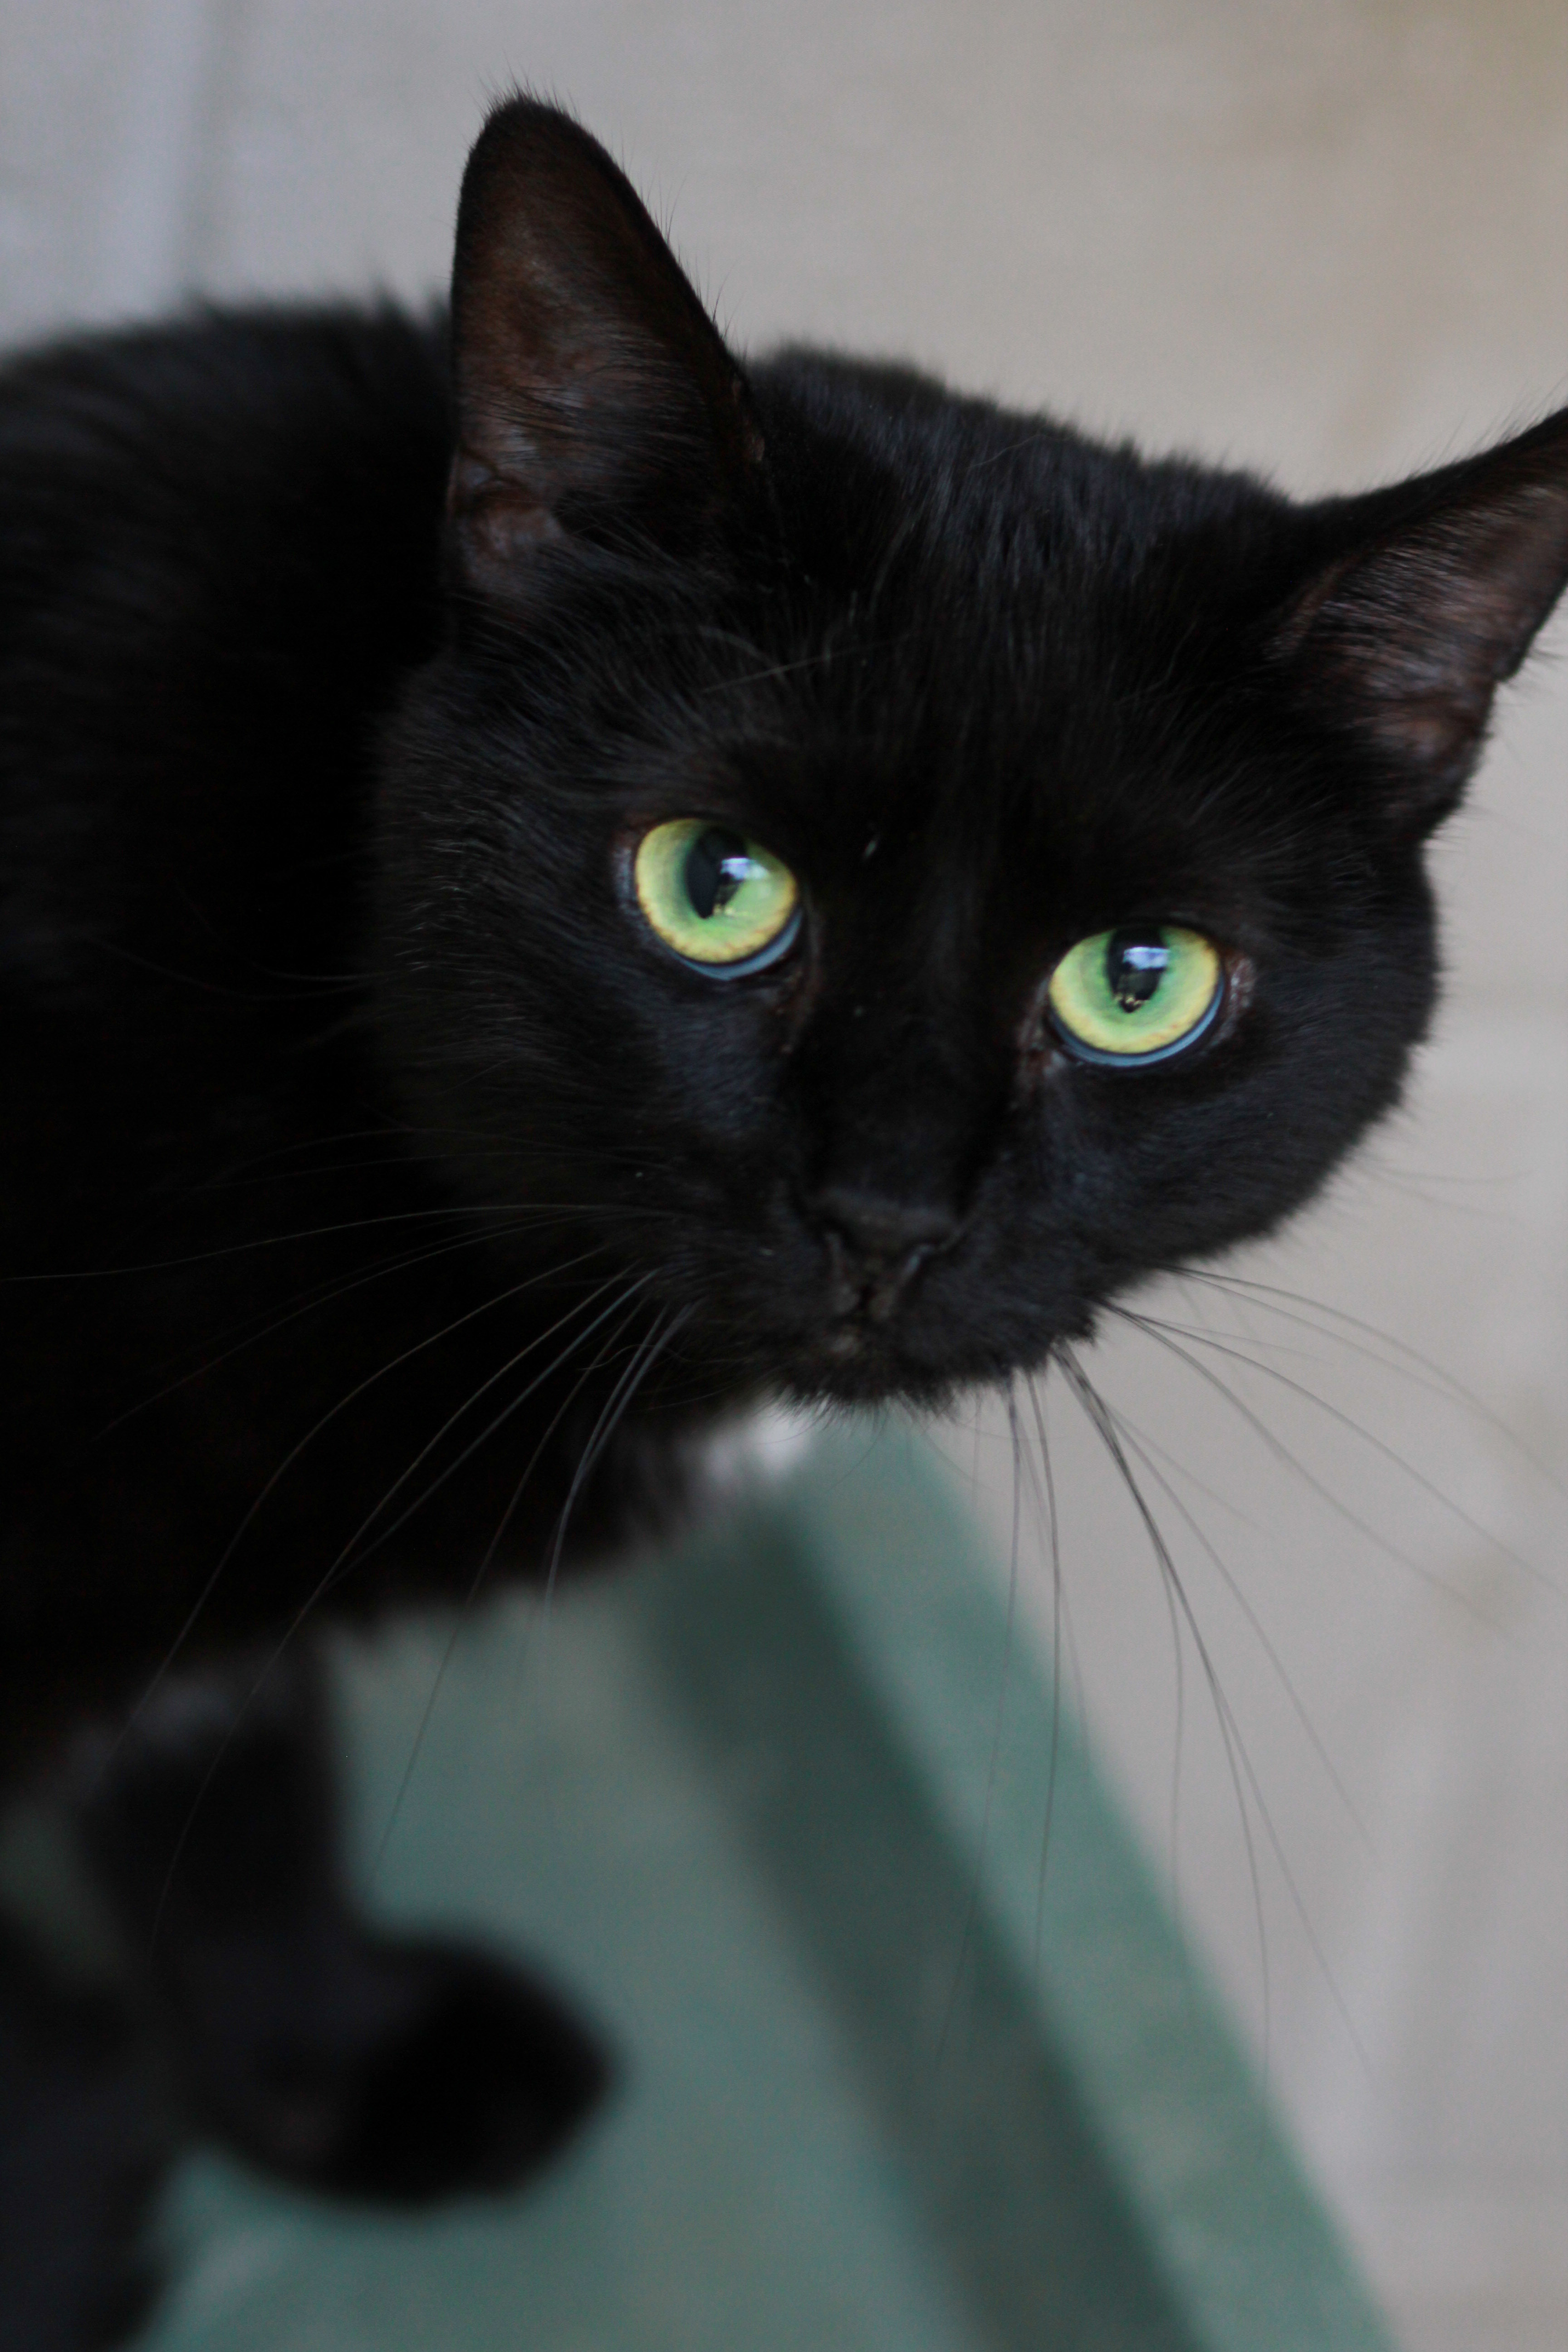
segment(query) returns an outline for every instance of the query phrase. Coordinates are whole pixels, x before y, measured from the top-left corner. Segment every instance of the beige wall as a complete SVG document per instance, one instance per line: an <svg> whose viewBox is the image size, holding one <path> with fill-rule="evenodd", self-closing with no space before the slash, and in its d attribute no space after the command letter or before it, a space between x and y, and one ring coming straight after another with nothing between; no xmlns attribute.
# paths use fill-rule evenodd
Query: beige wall
<svg viewBox="0 0 1568 2352"><path fill-rule="evenodd" d="M518 75L568 96L630 166L734 334L755 345L785 331L916 356L973 385L1112 430L1266 467L1297 488L1358 485L1468 446L1568 395L1568 12L1560 0L1126 0L763 5L749 0L0 0L0 331L156 306L190 286L231 292L439 282L458 172L487 94ZM1374 1324L1394 1346L1190 1290L1157 1311L1219 1338L1208 1358L1308 1469L1309 1485L1183 1363L1143 1338L1105 1349L1096 1376L1166 1455L1180 1506L1151 1486L1247 1749L1266 1934L1261 1959L1237 1800L1189 1639L1180 1780L1171 1625L1140 1532L1058 1391L1049 1407L1064 1510L1066 1588L1089 1714L1151 1844L1258 2040L1273 2078L1319 2172L1419 2352L1561 2352L1568 2322L1568 1504L1518 1448L1568 1478L1568 698L1564 627L1510 705L1474 805L1442 848L1453 987L1408 1108L1319 1213L1244 1269ZM950 1440L1006 1535L1012 1466L994 1414L989 1433ZM1400 1349L1431 1359L1474 1392L1467 1405ZM1049 1578L1029 1555L1024 1590L1047 1619ZM1181 1509L1200 1526L1258 1622L1250 1622Z"/></svg>

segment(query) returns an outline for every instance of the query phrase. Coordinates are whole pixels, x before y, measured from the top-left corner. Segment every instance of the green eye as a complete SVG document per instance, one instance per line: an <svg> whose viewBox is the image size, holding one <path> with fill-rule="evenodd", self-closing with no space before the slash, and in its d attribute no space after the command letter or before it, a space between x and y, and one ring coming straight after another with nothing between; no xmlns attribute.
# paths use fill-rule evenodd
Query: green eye
<svg viewBox="0 0 1568 2352"><path fill-rule="evenodd" d="M799 888L792 873L763 845L726 827L702 819L680 819L659 824L645 835L637 850L633 868L636 893L641 911L657 935L689 963L732 976L762 968L784 953L797 934L800 913Z"/></svg>
<svg viewBox="0 0 1568 2352"><path fill-rule="evenodd" d="M1079 1058L1102 1066L1144 1064L1168 1056L1194 1041L1210 1024L1221 1004L1223 971L1219 953L1203 936L1177 927L1154 925L1114 929L1079 941L1058 964L1049 984L1049 1003L1058 1032Z"/></svg>

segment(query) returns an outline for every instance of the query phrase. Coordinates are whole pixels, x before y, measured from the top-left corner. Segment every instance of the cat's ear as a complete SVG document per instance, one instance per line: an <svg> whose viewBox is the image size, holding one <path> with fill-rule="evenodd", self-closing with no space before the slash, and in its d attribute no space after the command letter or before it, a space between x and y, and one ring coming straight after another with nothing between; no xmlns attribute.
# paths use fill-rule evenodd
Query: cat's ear
<svg viewBox="0 0 1568 2352"><path fill-rule="evenodd" d="M468 161L459 205L453 282L453 341L457 441L448 502L459 562L475 584L503 593L544 541L570 538L693 552L755 497L763 450L743 375L661 236L622 173L583 128L554 108L517 98L492 111Z"/></svg>
<svg viewBox="0 0 1568 2352"><path fill-rule="evenodd" d="M1299 585L1271 646L1300 695L1330 722L1352 728L1374 746L1388 783L1389 814L1404 831L1426 832L1453 808L1479 755L1495 688L1514 674L1568 580L1568 409L1505 445L1390 490L1319 509L1314 520L1328 542L1303 591Z"/></svg>

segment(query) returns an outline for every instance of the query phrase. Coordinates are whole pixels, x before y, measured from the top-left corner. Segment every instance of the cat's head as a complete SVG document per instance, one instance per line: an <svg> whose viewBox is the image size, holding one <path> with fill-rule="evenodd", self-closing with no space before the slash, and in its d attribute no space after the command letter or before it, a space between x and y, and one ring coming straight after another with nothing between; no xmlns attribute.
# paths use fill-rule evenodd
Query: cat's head
<svg viewBox="0 0 1568 2352"><path fill-rule="evenodd" d="M742 371L626 182L587 134L552 110L518 100L494 113L471 158L459 214L453 311L456 436L447 536L449 633L392 731L382 809L378 918L394 1051L418 1121L470 1198L552 1204L559 1251L598 1250L683 1321L680 1350L723 1388L923 1397L1038 1362L1130 1280L1266 1229L1305 1199L1394 1095L1432 1008L1436 957L1423 847L1475 766L1496 685L1513 672L1568 575L1568 413L1484 456L1368 497L1296 507L1249 478L1143 460L890 369L793 352Z"/></svg>

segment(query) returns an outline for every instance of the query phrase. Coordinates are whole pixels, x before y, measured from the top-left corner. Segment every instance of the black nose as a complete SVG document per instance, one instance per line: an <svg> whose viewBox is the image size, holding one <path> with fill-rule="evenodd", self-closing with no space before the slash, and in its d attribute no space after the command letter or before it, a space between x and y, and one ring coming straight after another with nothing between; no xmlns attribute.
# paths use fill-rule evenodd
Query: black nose
<svg viewBox="0 0 1568 2352"><path fill-rule="evenodd" d="M811 1213L826 1239L835 1279L836 1307L845 1314L862 1305L876 1318L888 1314L916 1271L931 1256L952 1244L960 1223L953 1212L934 1203L904 1202L851 1186L824 1187L810 1203Z"/></svg>

